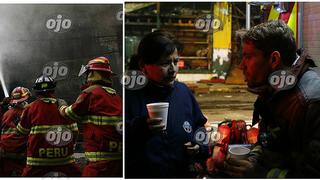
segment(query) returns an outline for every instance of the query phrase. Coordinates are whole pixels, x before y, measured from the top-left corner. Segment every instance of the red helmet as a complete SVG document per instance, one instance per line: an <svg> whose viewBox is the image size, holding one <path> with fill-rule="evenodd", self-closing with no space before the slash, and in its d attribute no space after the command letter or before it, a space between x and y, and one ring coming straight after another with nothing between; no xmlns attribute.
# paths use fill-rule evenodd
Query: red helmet
<svg viewBox="0 0 320 180"><path fill-rule="evenodd" d="M88 70L105 71L112 73L111 67L110 64L109 59L105 57L99 57L89 61L87 65L88 66Z"/></svg>
<svg viewBox="0 0 320 180"><path fill-rule="evenodd" d="M109 59L105 57L97 57L97 58L90 60L86 66L82 66L84 67L80 70L79 76L81 76L81 75L89 70L94 71L102 71L109 72L113 75L115 74L112 71Z"/></svg>
<svg viewBox="0 0 320 180"><path fill-rule="evenodd" d="M22 102L27 100L31 95L31 94L28 88L22 87L16 87L11 93L11 103L14 104Z"/></svg>

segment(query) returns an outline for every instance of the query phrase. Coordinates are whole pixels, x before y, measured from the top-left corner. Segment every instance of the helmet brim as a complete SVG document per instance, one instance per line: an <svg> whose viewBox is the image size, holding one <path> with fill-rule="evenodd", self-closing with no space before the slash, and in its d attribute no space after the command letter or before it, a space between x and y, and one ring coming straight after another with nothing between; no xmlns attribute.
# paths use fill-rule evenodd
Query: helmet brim
<svg viewBox="0 0 320 180"><path fill-rule="evenodd" d="M20 103L27 100L30 96L28 96L18 99L14 99L10 100L11 105L12 104L15 104Z"/></svg>

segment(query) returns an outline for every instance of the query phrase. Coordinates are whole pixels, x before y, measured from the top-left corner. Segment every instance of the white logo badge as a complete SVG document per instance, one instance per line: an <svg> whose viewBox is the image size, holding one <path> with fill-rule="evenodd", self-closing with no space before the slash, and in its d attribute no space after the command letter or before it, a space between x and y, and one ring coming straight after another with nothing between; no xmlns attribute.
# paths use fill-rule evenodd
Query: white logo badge
<svg viewBox="0 0 320 180"><path fill-rule="evenodd" d="M185 121L183 125L184 130L188 133L191 133L192 131L192 127L188 121Z"/></svg>
<svg viewBox="0 0 320 180"><path fill-rule="evenodd" d="M71 130L67 128L62 127L58 126L60 127L50 129L46 134L45 136L47 143L48 141L51 145L58 146L64 146L70 143L73 139L73 134Z"/></svg>

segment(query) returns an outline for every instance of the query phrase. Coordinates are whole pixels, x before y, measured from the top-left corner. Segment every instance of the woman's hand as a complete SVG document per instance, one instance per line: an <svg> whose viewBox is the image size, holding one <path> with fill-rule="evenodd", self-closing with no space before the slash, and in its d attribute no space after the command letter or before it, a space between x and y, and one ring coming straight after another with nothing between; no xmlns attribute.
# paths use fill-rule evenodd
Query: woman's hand
<svg viewBox="0 0 320 180"><path fill-rule="evenodd" d="M161 125L162 119L163 118L152 118L154 119L149 118L148 120L147 118L147 122L149 130L154 133L158 133L164 130L162 129L166 126L162 124Z"/></svg>

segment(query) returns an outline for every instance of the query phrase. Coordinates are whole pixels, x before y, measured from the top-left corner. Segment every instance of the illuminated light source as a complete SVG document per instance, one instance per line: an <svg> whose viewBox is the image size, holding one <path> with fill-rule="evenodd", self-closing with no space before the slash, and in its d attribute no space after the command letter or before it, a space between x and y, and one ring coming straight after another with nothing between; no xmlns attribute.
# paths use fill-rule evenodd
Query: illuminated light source
<svg viewBox="0 0 320 180"><path fill-rule="evenodd" d="M274 3L274 6L275 10L279 12L279 13L283 13L288 11L288 3L286 2L278 2Z"/></svg>

